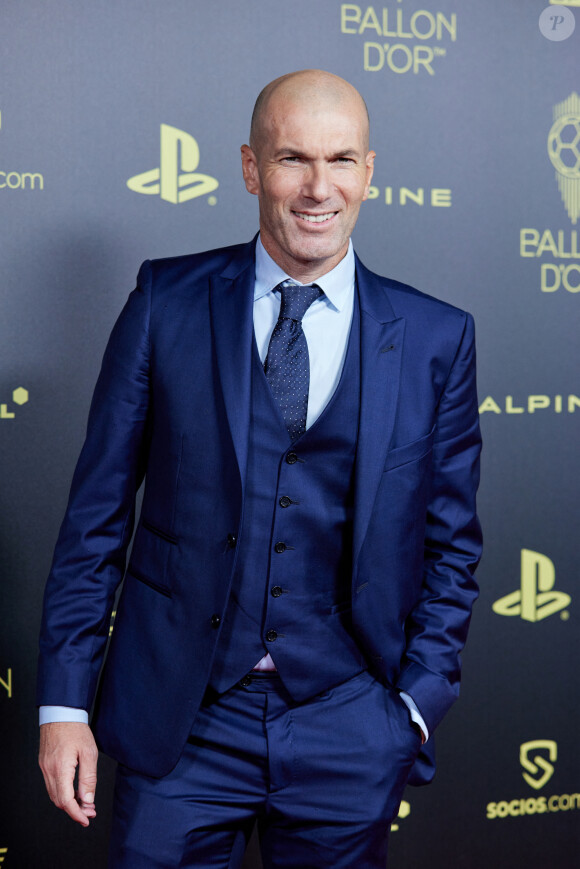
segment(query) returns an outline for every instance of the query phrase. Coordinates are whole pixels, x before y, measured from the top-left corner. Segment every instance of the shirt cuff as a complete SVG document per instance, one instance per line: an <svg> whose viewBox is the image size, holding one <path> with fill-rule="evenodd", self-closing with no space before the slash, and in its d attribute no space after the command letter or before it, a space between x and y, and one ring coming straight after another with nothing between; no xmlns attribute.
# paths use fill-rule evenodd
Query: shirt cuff
<svg viewBox="0 0 580 869"><path fill-rule="evenodd" d="M77 708L62 706L39 706L39 725L58 722L77 723L81 723L88 724L89 717L86 710Z"/></svg>
<svg viewBox="0 0 580 869"><path fill-rule="evenodd" d="M411 696L404 692L399 692L401 698L409 709L411 720L421 728L425 738L425 743L429 737L429 731L421 715L417 706Z"/></svg>

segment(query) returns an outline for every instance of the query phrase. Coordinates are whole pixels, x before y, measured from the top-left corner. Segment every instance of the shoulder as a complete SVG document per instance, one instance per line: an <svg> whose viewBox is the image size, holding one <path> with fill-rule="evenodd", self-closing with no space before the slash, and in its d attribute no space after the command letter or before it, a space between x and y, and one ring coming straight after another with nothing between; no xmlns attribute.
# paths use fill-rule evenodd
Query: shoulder
<svg viewBox="0 0 580 869"><path fill-rule="evenodd" d="M356 262L357 275L360 285L368 292L386 296L395 316L413 320L427 321L434 325L441 323L455 324L464 326L467 321L472 321L471 315L460 308L402 282L375 273L369 270L357 257Z"/></svg>
<svg viewBox="0 0 580 869"><path fill-rule="evenodd" d="M155 286L156 290L183 288L197 282L203 282L212 275L217 275L227 272L238 272L253 264L255 241L218 248L203 252L172 257L147 260L140 267L137 280L138 286L143 288Z"/></svg>

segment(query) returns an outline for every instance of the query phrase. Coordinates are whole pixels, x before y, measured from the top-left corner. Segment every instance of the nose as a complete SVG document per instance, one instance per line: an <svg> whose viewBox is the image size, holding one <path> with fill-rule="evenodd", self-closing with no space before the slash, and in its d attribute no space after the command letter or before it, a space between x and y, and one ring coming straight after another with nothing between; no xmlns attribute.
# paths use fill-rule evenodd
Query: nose
<svg viewBox="0 0 580 869"><path fill-rule="evenodd" d="M330 197L332 189L332 184L330 175L331 169L325 162L315 163L311 164L304 186L304 192L306 196L318 202L322 202Z"/></svg>

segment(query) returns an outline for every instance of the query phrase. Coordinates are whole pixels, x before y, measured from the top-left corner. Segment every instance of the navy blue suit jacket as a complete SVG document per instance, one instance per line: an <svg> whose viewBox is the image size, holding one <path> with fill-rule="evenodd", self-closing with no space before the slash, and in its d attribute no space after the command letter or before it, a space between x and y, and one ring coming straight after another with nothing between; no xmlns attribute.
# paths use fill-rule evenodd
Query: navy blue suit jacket
<svg viewBox="0 0 580 869"><path fill-rule="evenodd" d="M254 243L194 255L147 262L110 338L91 408L87 438L80 457L45 596L39 675L38 703L91 708L95 700L117 587L125 576L93 722L99 746L124 764L155 776L166 774L177 763L205 689L219 632L213 625L226 609L236 551L230 542L240 528L249 432L251 351L253 338ZM470 315L399 283L374 275L357 260L356 273L361 312L361 409L356 463L352 590L354 632L372 668L384 682L412 695L432 733L458 694L460 655L477 591L473 576L482 543L475 508L480 441L476 392L473 324ZM145 476L143 505L127 570L126 555L133 531L136 492ZM431 776L423 755L417 767L419 781Z"/></svg>

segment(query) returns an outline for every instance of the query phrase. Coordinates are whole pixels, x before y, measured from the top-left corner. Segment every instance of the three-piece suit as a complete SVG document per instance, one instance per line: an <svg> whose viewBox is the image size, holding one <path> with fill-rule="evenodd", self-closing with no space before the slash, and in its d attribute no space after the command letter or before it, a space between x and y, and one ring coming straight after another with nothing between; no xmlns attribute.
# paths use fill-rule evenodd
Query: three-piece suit
<svg viewBox="0 0 580 869"><path fill-rule="evenodd" d="M473 323L470 315L402 284L371 273L357 258L355 308L343 372L331 401L314 425L292 444L264 377L253 336L254 242L200 254L146 262L109 341L90 411L87 437L77 468L46 594L41 644L38 703L94 709L93 727L99 746L126 767L152 777L164 777L177 765L208 690L218 695L236 685L267 650L272 654L285 690L297 704L330 690L366 670L386 687L387 701L401 718L406 710L396 693L403 690L415 701L431 735L459 693L460 657L477 589L473 577L482 544L475 509L480 454ZM433 738L412 748L410 781L427 782L433 775ZM117 589L124 578L110 645L99 683ZM126 567L134 527L135 495L145 479L142 507Z"/></svg>

